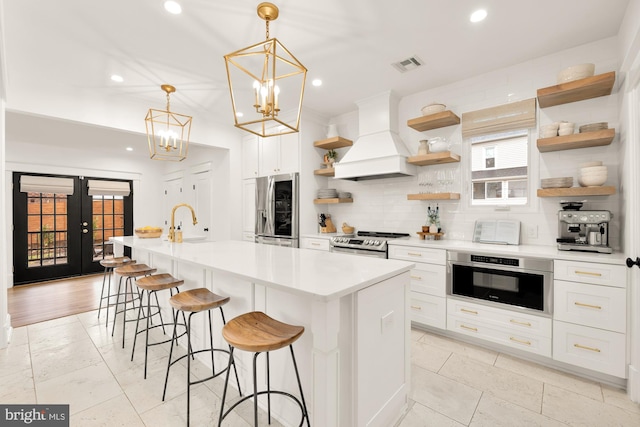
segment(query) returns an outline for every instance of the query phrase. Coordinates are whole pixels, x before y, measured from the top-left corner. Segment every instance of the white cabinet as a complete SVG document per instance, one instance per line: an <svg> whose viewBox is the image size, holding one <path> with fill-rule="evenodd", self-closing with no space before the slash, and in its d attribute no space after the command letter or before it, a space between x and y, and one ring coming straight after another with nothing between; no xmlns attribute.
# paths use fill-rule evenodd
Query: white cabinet
<svg viewBox="0 0 640 427"><path fill-rule="evenodd" d="M256 183L255 179L245 179L243 183L242 193L243 197L242 201L243 223L243 233L249 233L253 234L255 231L255 217L256 219L255 201Z"/></svg>
<svg viewBox="0 0 640 427"><path fill-rule="evenodd" d="M255 178L259 176L259 144L261 139L256 135L245 135L242 140L242 175L243 179Z"/></svg>
<svg viewBox="0 0 640 427"><path fill-rule="evenodd" d="M485 306L481 304L459 300L450 297L447 302L447 329L453 331L529 352L548 357L552 354L551 348L552 322L550 318Z"/></svg>
<svg viewBox="0 0 640 427"><path fill-rule="evenodd" d="M328 251L330 250L330 244L329 239L321 238L315 238L305 237L301 239L300 246L301 248Z"/></svg>
<svg viewBox="0 0 640 427"><path fill-rule="evenodd" d="M299 171L299 165L300 139L298 133L287 134L260 139L260 175L264 176L297 172Z"/></svg>
<svg viewBox="0 0 640 427"><path fill-rule="evenodd" d="M559 260L554 262L554 286L553 359L560 361L626 379L626 271L624 266Z"/></svg>
<svg viewBox="0 0 640 427"><path fill-rule="evenodd" d="M415 262L415 266L410 272L411 283L410 304L411 321L422 325L426 325L446 330L446 250L419 247L394 245L392 243L389 247L389 258Z"/></svg>

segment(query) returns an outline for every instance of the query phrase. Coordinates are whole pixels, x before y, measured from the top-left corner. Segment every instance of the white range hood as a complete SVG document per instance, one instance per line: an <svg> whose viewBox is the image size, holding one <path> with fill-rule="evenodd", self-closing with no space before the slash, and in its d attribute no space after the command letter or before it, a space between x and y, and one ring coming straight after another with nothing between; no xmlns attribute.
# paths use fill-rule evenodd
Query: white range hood
<svg viewBox="0 0 640 427"><path fill-rule="evenodd" d="M359 135L354 144L340 161L335 164L335 178L353 180L375 179L416 175L416 167L406 162L410 154L397 132L398 126L398 102L393 93L389 91L357 102L359 113Z"/></svg>

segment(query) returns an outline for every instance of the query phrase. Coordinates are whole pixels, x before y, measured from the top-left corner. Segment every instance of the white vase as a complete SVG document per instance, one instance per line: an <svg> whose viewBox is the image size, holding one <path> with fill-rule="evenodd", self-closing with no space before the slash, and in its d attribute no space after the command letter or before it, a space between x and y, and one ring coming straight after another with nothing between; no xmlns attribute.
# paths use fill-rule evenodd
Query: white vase
<svg viewBox="0 0 640 427"><path fill-rule="evenodd" d="M429 232L432 233L437 233L438 231L438 226L435 224L431 224L429 227Z"/></svg>
<svg viewBox="0 0 640 427"><path fill-rule="evenodd" d="M418 155L426 155L429 153L428 148L428 140L421 140L419 141L420 145L418 149Z"/></svg>
<svg viewBox="0 0 640 427"><path fill-rule="evenodd" d="M338 136L338 133L337 124L331 124L328 126L327 137L328 138Z"/></svg>

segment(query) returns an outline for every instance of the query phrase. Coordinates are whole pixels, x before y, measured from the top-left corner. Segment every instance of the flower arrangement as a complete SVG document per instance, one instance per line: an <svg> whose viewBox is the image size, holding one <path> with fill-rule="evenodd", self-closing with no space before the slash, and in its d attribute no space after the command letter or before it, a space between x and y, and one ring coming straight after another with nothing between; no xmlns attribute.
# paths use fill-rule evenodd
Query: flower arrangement
<svg viewBox="0 0 640 427"><path fill-rule="evenodd" d="M437 205L435 209L432 209L429 205L427 213L427 224L430 225L435 225L439 227L440 225L439 211L439 207Z"/></svg>

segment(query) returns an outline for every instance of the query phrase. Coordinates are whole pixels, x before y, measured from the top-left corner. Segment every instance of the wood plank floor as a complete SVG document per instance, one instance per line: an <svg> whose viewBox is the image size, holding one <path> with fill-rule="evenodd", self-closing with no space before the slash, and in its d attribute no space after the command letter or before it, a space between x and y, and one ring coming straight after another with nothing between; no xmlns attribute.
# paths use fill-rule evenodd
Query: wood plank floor
<svg viewBox="0 0 640 427"><path fill-rule="evenodd" d="M14 286L8 290L8 311L11 316L12 327L19 327L57 318L98 309L103 277L103 273L27 285Z"/></svg>

